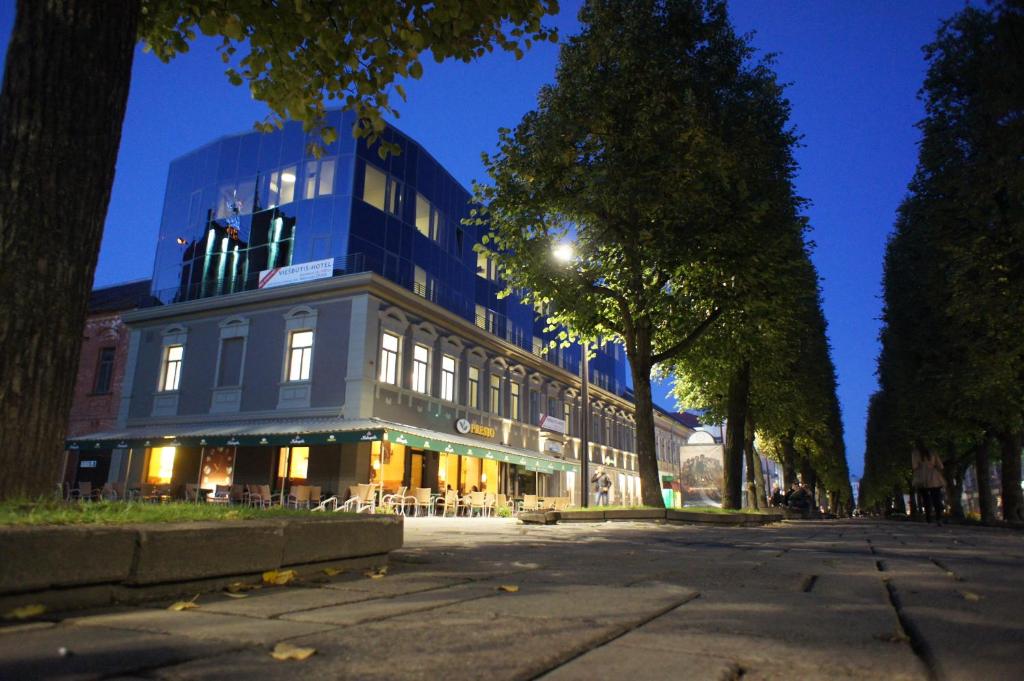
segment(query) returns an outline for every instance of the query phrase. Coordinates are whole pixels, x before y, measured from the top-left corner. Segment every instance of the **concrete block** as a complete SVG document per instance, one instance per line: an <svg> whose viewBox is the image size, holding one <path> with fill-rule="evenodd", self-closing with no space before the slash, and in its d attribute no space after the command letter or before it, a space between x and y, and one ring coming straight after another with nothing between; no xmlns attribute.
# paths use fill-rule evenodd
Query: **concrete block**
<svg viewBox="0 0 1024 681"><path fill-rule="evenodd" d="M605 512L597 510L575 511L563 512L559 521L563 523L580 522L603 522L605 519Z"/></svg>
<svg viewBox="0 0 1024 681"><path fill-rule="evenodd" d="M556 524L559 520L561 513L553 511L531 511L529 512L522 512L518 514L517 518L525 524L539 524L543 525Z"/></svg>
<svg viewBox="0 0 1024 681"><path fill-rule="evenodd" d="M136 531L118 527L86 526L13 526L0 528L0 595L4 594L76 585L118 582L128 577L131 569L137 537Z"/></svg>
<svg viewBox="0 0 1024 681"><path fill-rule="evenodd" d="M237 574L244 574L274 569L280 566L284 545L284 524L279 522L195 522L137 526L139 542L136 564L125 583L134 585L184 581Z"/></svg>
<svg viewBox="0 0 1024 681"><path fill-rule="evenodd" d="M401 548L403 541L403 518L399 516L332 516L327 515L307 519L282 521L284 542L281 565L291 565L382 554Z"/></svg>
<svg viewBox="0 0 1024 681"><path fill-rule="evenodd" d="M634 509L632 510L609 510L604 512L605 520L664 520L666 517L666 509Z"/></svg>

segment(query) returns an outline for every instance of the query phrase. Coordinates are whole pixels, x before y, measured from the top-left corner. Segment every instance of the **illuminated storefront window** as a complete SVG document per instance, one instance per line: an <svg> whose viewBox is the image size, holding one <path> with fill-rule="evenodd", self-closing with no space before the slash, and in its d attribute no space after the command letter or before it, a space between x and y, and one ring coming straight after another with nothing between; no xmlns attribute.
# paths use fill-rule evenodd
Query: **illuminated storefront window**
<svg viewBox="0 0 1024 681"><path fill-rule="evenodd" d="M290 473L287 477L293 480L297 479L306 480L308 473L309 447L291 447L291 460ZM278 477L283 479L288 465L288 447L281 447L279 455Z"/></svg>
<svg viewBox="0 0 1024 681"><path fill-rule="evenodd" d="M150 449L147 478L147 484L167 484L171 483L176 452L176 447L162 447Z"/></svg>

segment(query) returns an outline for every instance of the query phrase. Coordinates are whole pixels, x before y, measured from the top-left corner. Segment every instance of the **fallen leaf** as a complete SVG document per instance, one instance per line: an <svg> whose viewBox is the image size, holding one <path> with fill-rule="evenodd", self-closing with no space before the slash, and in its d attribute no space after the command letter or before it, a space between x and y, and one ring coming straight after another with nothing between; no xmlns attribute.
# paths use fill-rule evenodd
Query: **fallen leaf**
<svg viewBox="0 0 1024 681"><path fill-rule="evenodd" d="M316 653L316 648L308 648L300 647L287 643L283 642L276 644L270 655L276 660L282 661L291 660L304 660Z"/></svg>
<svg viewBox="0 0 1024 681"><path fill-rule="evenodd" d="M506 584L508 585L501 585L497 587L497 590L511 593L515 593L519 591L519 587L516 585Z"/></svg>
<svg viewBox="0 0 1024 681"><path fill-rule="evenodd" d="M335 576L344 572L344 569L327 567L322 570L324 574L331 577Z"/></svg>
<svg viewBox="0 0 1024 681"><path fill-rule="evenodd" d="M296 578L297 574L294 570L284 570L280 571L276 570L273 570L262 573L262 577L264 584L273 585L285 585L291 582Z"/></svg>
<svg viewBox="0 0 1024 681"><path fill-rule="evenodd" d="M2 617L6 620L22 620L38 616L46 612L46 606L39 604L31 604L12 609Z"/></svg>
<svg viewBox="0 0 1024 681"><path fill-rule="evenodd" d="M168 607L168 610L175 611L182 611L190 609L194 609L200 607L195 603L195 599L188 601L179 601L174 603Z"/></svg>
<svg viewBox="0 0 1024 681"><path fill-rule="evenodd" d="M253 590L260 589L262 585L240 582L232 582L225 589L226 592L230 594L239 594Z"/></svg>
<svg viewBox="0 0 1024 681"><path fill-rule="evenodd" d="M388 571L388 566L386 565L378 568L372 568L364 572L364 576L373 579L380 579L384 577Z"/></svg>
<svg viewBox="0 0 1024 681"><path fill-rule="evenodd" d="M241 593L237 592L225 591L224 594L229 597L238 599L243 598L248 598L248 593Z"/></svg>
<svg viewBox="0 0 1024 681"><path fill-rule="evenodd" d="M962 591L960 592L964 599L974 602L981 600L981 596L979 594L969 591Z"/></svg>

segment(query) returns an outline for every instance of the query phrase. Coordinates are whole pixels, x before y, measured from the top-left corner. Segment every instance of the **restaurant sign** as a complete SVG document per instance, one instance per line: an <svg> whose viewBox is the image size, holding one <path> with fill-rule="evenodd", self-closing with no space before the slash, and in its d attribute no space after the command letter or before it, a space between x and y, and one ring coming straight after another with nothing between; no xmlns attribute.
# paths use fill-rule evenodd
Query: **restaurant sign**
<svg viewBox="0 0 1024 681"><path fill-rule="evenodd" d="M496 434L496 429L492 427L483 425L478 423L472 423L466 419L462 418L456 421L455 426L456 431L462 434L473 434L488 438L493 438Z"/></svg>
<svg viewBox="0 0 1024 681"><path fill-rule="evenodd" d="M566 431L566 421L548 414L542 414L539 425L542 429L564 434Z"/></svg>
<svg viewBox="0 0 1024 681"><path fill-rule="evenodd" d="M334 257L285 267L274 268L260 272L258 283L258 288L262 289L332 277L334 270Z"/></svg>
<svg viewBox="0 0 1024 681"><path fill-rule="evenodd" d="M435 438L430 438L399 431L386 431L385 440L392 443L401 444L414 448L437 451L445 454L467 456L512 464L542 468L544 472L569 471L575 470L577 466L573 463L536 458L529 455L497 450L482 446L458 444Z"/></svg>

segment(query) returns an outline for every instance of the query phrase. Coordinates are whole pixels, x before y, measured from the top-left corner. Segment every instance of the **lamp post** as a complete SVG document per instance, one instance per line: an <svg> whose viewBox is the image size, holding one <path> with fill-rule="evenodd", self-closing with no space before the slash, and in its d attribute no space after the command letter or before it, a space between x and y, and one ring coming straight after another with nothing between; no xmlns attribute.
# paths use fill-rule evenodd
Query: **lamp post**
<svg viewBox="0 0 1024 681"><path fill-rule="evenodd" d="M588 386L589 382L588 349L586 343L581 340L579 344L581 351L581 396L580 425L581 450L580 465L580 505L583 509L588 507L589 478L588 470L589 458L589 391ZM555 246L552 250L553 257L562 264L570 264L575 257L574 249L571 244L562 243Z"/></svg>

